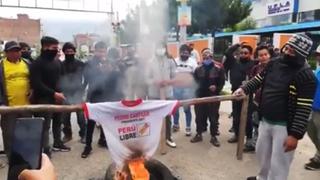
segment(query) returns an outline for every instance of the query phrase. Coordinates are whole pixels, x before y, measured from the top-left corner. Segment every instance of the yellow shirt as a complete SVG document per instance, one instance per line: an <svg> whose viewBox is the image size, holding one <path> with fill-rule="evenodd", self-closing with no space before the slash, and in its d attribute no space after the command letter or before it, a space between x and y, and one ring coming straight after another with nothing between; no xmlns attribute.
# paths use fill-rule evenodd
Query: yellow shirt
<svg viewBox="0 0 320 180"><path fill-rule="evenodd" d="M4 66L4 75L7 95L9 106L24 105L25 105L29 104L29 101L28 96L30 91L29 76L29 70L27 64L22 60L18 61L20 62L15 63L9 62L6 57L3 62Z"/></svg>

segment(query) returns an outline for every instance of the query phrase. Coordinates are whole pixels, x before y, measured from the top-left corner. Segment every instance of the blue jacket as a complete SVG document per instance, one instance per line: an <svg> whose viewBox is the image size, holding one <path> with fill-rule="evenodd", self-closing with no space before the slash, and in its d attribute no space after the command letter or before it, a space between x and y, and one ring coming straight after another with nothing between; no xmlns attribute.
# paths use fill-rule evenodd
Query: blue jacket
<svg viewBox="0 0 320 180"><path fill-rule="evenodd" d="M317 79L317 87L316 92L314 98L313 106L313 110L318 111L320 111L320 68L317 68L315 72L315 75Z"/></svg>

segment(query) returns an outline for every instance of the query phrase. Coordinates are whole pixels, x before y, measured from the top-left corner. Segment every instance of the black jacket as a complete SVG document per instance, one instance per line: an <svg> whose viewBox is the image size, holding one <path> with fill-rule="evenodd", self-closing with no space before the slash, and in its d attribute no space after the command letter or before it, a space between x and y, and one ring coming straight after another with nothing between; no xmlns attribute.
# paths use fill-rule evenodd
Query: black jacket
<svg viewBox="0 0 320 180"><path fill-rule="evenodd" d="M242 85L242 82L246 80L250 73L250 71L252 68L256 63L257 62L244 60L245 61L238 60L234 57L234 53L240 46L241 45L237 44L228 49L225 54L226 58L226 61L224 62L224 66L226 73L230 72L230 79L232 87L232 91L236 90L238 88Z"/></svg>
<svg viewBox="0 0 320 180"><path fill-rule="evenodd" d="M94 57L86 63L84 71L84 75L86 83L88 83L88 88L87 101L94 103L100 102L111 101L116 101L121 100L122 96L122 90L120 87L121 74L118 68L108 63L103 63L99 60Z"/></svg>
<svg viewBox="0 0 320 180"><path fill-rule="evenodd" d="M312 107L313 99L316 88L316 79L311 69L304 59L296 62L292 61L286 61L281 56L280 58L269 62L265 69L246 84L243 88L246 94L252 93L261 87L261 93L260 107L259 107L261 116L274 123L281 122L286 122L289 135L296 137L297 139L301 139L305 135L309 117Z"/></svg>
<svg viewBox="0 0 320 180"><path fill-rule="evenodd" d="M202 65L196 68L194 75L195 81L197 82L198 86L196 93L197 97L208 97L216 95L219 95L225 83L225 76L223 67L221 65L214 63L211 64L207 66L203 65ZM212 84L216 86L216 91L212 92L209 88Z"/></svg>
<svg viewBox="0 0 320 180"><path fill-rule="evenodd" d="M79 60L75 59L73 60L66 60L62 62L63 75L60 82L60 86L62 91L65 95L79 94L83 94L84 90L86 85L84 79L84 70L85 64Z"/></svg>
<svg viewBox="0 0 320 180"><path fill-rule="evenodd" d="M33 99L35 104L41 104L46 103L53 104L55 103L54 94L56 92L61 92L61 89L58 84L62 74L62 64L60 60L56 59L49 60L49 59L43 57L43 56L39 56L31 65L30 72L30 78L31 84L33 91Z"/></svg>

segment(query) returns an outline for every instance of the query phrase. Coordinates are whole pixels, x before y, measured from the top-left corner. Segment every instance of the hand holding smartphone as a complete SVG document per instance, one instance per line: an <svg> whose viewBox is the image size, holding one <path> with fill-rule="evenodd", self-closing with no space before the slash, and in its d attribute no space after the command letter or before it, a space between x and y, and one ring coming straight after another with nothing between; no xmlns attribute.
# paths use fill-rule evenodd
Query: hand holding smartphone
<svg viewBox="0 0 320 180"><path fill-rule="evenodd" d="M42 144L43 140L43 126L44 118L17 118L16 121L12 142L11 151L9 159L9 165L8 180L17 180L21 172L26 169L40 169L41 165Z"/></svg>

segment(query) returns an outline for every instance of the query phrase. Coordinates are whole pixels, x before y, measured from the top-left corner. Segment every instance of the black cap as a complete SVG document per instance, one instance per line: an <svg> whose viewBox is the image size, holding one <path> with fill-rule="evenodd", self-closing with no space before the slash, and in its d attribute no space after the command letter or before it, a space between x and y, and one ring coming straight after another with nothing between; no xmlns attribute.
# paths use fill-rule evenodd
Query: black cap
<svg viewBox="0 0 320 180"><path fill-rule="evenodd" d="M6 51L6 52L14 49L19 50L21 50L21 48L19 44L17 42L13 41L10 41L5 44L5 48L4 51Z"/></svg>

